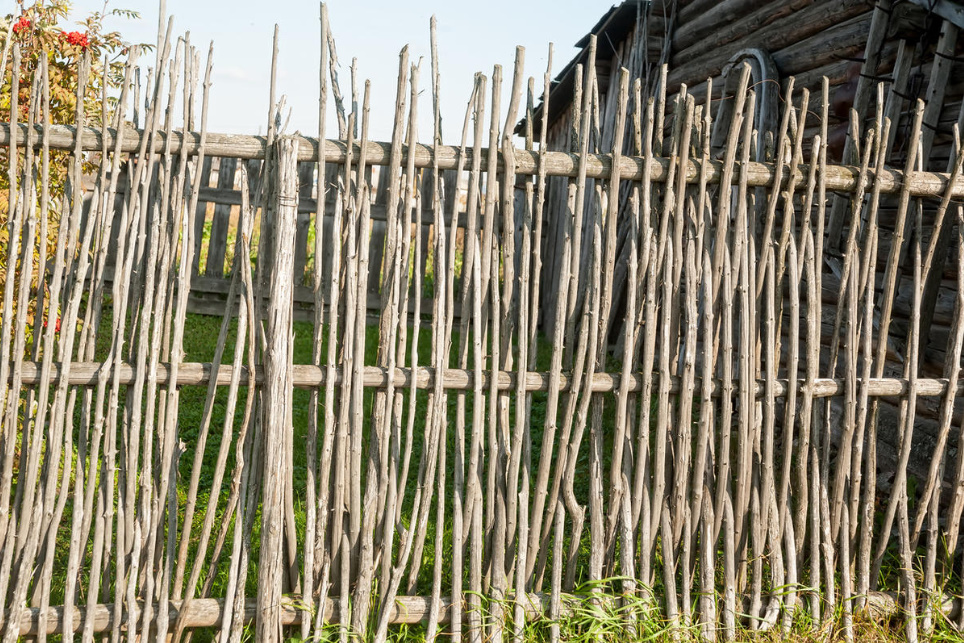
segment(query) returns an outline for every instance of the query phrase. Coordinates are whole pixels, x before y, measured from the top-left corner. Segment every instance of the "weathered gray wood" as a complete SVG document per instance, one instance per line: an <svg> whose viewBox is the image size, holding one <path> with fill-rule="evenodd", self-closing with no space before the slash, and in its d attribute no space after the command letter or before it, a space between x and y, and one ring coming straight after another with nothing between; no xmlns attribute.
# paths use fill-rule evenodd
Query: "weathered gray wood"
<svg viewBox="0 0 964 643"><path fill-rule="evenodd" d="M955 62L954 58L958 37L959 27L950 21L945 20L941 22L941 31L935 49L934 61L930 73L925 99L926 104L924 116L925 125L921 135L921 155L924 160L923 169L930 169L931 164L931 153L935 136L940 126L939 121L944 104L944 98Z"/></svg>
<svg viewBox="0 0 964 643"><path fill-rule="evenodd" d="M208 133L206 144L210 154L245 159L264 159L264 138ZM106 135L100 130L84 129L78 137L75 128L64 126L50 126L50 149L69 149L77 139L85 149L96 150L101 148L102 138L106 138L109 148L116 140L116 133L108 128ZM945 189L948 175L932 172L915 172L908 180L911 196L941 196ZM545 156L544 163L548 176L576 177L579 171L579 155L549 151ZM840 192L852 192L856 189L857 169L849 166L828 166L825 171L827 189ZM166 144L173 153L178 153L184 145L190 155L197 152L199 134L189 133L187 137L176 131L171 134L169 145L163 135L151 144L156 151ZM746 167L748 185L755 187L771 185L775 171L772 164L751 161ZM586 158L586 178L607 178L613 173L610 155L589 154ZM27 129L22 124L12 129L10 124L0 122L0 146L28 143ZM390 157L390 143L368 141L366 145L369 165L387 165ZM538 153L516 149L515 170L517 174L535 174L538 167ZM328 139L325 146L325 163L343 164L348 156L345 141ZM622 179L639 180L642 175L642 163L640 158L624 157L618 170ZM886 169L881 193L888 194L900 192L904 175L900 170ZM299 137L299 161L318 161L317 139ZM439 168L445 170L457 168L458 148L443 146L437 150ZM413 148L416 167L432 167L434 151L420 143ZM669 161L664 158L654 158L651 179L655 182L666 181ZM124 137L122 152L135 152L147 133L138 131L138 137ZM722 171L722 162L712 161L706 178L710 184L719 184ZM696 182L700 176L698 160L690 160L684 172L688 183ZM29 138L29 142L36 147L41 143L42 128L36 128ZM953 186L953 197L964 197L964 181ZM353 155L361 154L357 144L353 144ZM485 158L490 154L484 147L479 153ZM801 177L805 176L807 167L800 168ZM467 151L468 160L473 158L473 152Z"/></svg>
<svg viewBox="0 0 964 643"><path fill-rule="evenodd" d="M298 142L289 138L280 138L277 143L277 201L275 216L273 263L268 274L268 308L266 331L264 402L261 424L265 443L263 484L261 541L258 576L257 627L259 640L281 641L281 618L283 538L284 521L285 481L291 474L286 461L285 436L291 429L292 380L289 368L292 321L293 248L297 216L295 206L298 188L296 163Z"/></svg>
<svg viewBox="0 0 964 643"><path fill-rule="evenodd" d="M14 279L5 279L3 291L2 325L0 329L0 417L7 420L8 389L13 359L12 352L13 306L16 283ZM7 168L8 172L8 225L11 232L7 245L6 266L15 265L20 253L20 230L24 225L22 208L18 208L20 177L16 143L8 151ZM0 537L0 543L5 543L8 529L15 528L16 512L12 518L13 526L9 514L13 481L13 460L16 441L7 440L3 450L3 470L0 474ZM20 73L21 51L18 43L13 50L13 67L10 81L20 83ZM15 125L19 115L18 98L11 97L11 112L18 116L12 116ZM3 578L3 594L0 598L0 606L6 606L6 584L9 578ZM8 43L4 49L4 64L9 50ZM83 109L79 108L79 121L83 123ZM79 72L79 80L83 78L83 67ZM77 165L75 160L72 167Z"/></svg>
<svg viewBox="0 0 964 643"><path fill-rule="evenodd" d="M93 623L93 631L98 633L110 631L114 624L114 606L110 604L90 604L75 614L70 626L66 623L63 607L55 607L42 616L38 608L30 608L20 617L19 636L30 637L45 634L60 634L66 631L78 631L89 613ZM224 627L225 600L208 598L189 601L170 601L168 609L168 617L171 621L182 620L186 628L209 628ZM389 616L390 622L394 625L418 624L427 621L430 603L427 598L419 596L398 596ZM282 626L297 625L302 621L302 611L298 609L298 597L285 597L279 608ZM530 594L521 601L525 605L530 618L538 617L546 611L547 597L541 594ZM338 615L341 611L336 599L329 599L320 613L323 624L339 624ZM247 599L242 606L241 622L249 626L256 621L257 607L255 599ZM442 597L440 601L439 622L449 622L453 604L449 597ZM138 603L129 615L126 610L122 615L124 623L130 618L136 619L143 610L143 605ZM881 594L882 609L887 609L889 596ZM153 612L161 612L158 604L151 607Z"/></svg>
<svg viewBox="0 0 964 643"><path fill-rule="evenodd" d="M205 187L205 150L180 144L174 121L193 132L200 59L188 40L162 34L148 94L145 131L89 139L101 171L80 191L82 135L56 142L57 127L38 128L35 107L11 127L37 139L12 146L39 182L16 171L9 239L13 239L0 339L3 434L0 480L0 589L7 641L28 634L188 637L193 626L215 627L222 642L239 641L250 619L267 639L298 623L304 636L367 636L386 641L391 623L421 621L435 641L448 619L453 640L523 639L528 622L549 613L549 640L560 640L570 600L601 610L639 598L680 637L684 628L734 638L738 626L789 631L799 608L851 635L861 610L894 610L899 602L871 592L873 546L898 547L908 633L928 636L938 617L936 604L925 606L918 626L915 594L934 595L947 575L937 564L937 542L958 536L964 485L955 486L945 524L937 516L954 402L964 391L956 370L917 370L927 275L950 292L957 272L936 251L962 185L956 165L946 174L922 173L921 144L898 172L885 165L896 102L879 101L871 136L859 134L868 114L853 117L861 167L827 166L829 81L819 99L786 106L775 138L747 66L734 71L713 132L713 81L666 103L668 70L645 107L641 79L630 106L627 78L645 67L641 45L616 44L612 61L590 61L576 69L578 104L552 132L572 154L535 149L531 82L524 150L509 137L523 96L520 51L505 125L480 76L469 101L461 147L441 146L437 47L432 29L434 132L430 145L417 145L417 82L403 51L392 144L368 144L367 104L353 63L350 114L336 85L330 88L344 122L319 159L308 139L282 137L279 105L271 104L267 139L254 139L242 171L241 189ZM240 204L234 282L193 274L201 200L207 198L224 214ZM915 498L903 490L918 448L918 414L941 413L929 475ZM224 315L214 364L197 363L187 342L191 308ZM73 151L71 191L63 207L31 190L50 191L44 139ZM852 211L841 258L824 252L827 187L843 191ZM293 387L309 389L306 490L296 483ZM952 365L960 349L950 295L938 302L931 333ZM40 264L18 261L49 235L36 215L64 210L56 251ZM882 526L875 525L876 468L892 459L899 470ZM701 12L727 12L701 0L681 4L702 33L690 46L738 35L732 29L711 35ZM311 363L293 363L292 319L314 320ZM901 402L897 449L878 438L884 396ZM261 516L260 606L246 599L257 516ZM65 606L50 608L57 548L67 532ZM209 389L200 420L184 419L184 386ZM337 78L334 48L322 8L323 72ZM539 397L546 399L542 452L532 452L531 435ZM249 262L255 214L263 214L257 276ZM216 462L202 523L203 465ZM582 600L563 594L584 576L595 583ZM833 31L850 43L869 13ZM26 341L34 278L38 289L32 348ZM108 283L115 317L98 337ZM912 247L915 279L902 279L904 244ZM133 156L129 189L121 187L120 163ZM451 550L453 603L442 594ZM462 308L458 358L452 359L455 317ZM540 317L553 344L536 351ZM209 433L226 398L219 443ZM641 620L631 612L621 624L635 637ZM311 285L301 285L303 268L315 256ZM293 518L300 502L306 503L304 532ZM219 364L235 331L234 361ZM223 601L210 596L220 578L227 578ZM235 430L238 396L244 391L244 418ZM658 602L642 593L654 585L665 589ZM892 329L908 336L905 346L888 341ZM469 174L464 216L458 191ZM374 163L382 186L373 206ZM546 204L565 212L544 220ZM317 242L305 246L312 218ZM824 19L824 2L807 13Z"/></svg>
<svg viewBox="0 0 964 643"><path fill-rule="evenodd" d="M240 190L212 188L202 188L200 194L201 200L216 204L240 206L241 198ZM376 201L371 206L371 215L372 221L383 223L389 220L388 211L382 197L376 197ZM312 196L299 195L298 213L315 212L318 205L316 199ZM423 226L434 225L435 221L434 213L429 209L423 207L422 216L422 222ZM443 220L447 225L451 220L451 211L445 211ZM458 219L462 226L465 221L465 214L460 211ZM329 205L333 205L333 199L328 196L327 201ZM329 175L328 183L330 188L333 181ZM260 164L257 160L248 163ZM334 216L329 213L327 217ZM303 161L299 163L307 163Z"/></svg>
<svg viewBox="0 0 964 643"><path fill-rule="evenodd" d="M370 266L368 278L368 295L378 294L382 279L386 249L387 226L386 222L377 220L372 215L370 250ZM374 201L370 209L373 215L376 209L384 208L386 202L389 185L389 173L387 169L379 168L377 185L374 191Z"/></svg>
<svg viewBox="0 0 964 643"><path fill-rule="evenodd" d="M206 201L201 201L195 211L194 238L195 243L194 254L194 262L192 268L193 274L199 274L199 262L202 248L204 227L206 222L209 205ZM201 164L199 180L202 189L206 188L209 189L213 161L213 157L207 156Z"/></svg>
<svg viewBox="0 0 964 643"><path fill-rule="evenodd" d="M294 247L294 265L293 272L295 285L305 283L305 270L309 253L308 243L309 229L311 222L310 209L307 213L298 207ZM314 185L315 164L308 162L298 164L298 202L305 198L311 198Z"/></svg>
<svg viewBox="0 0 964 643"><path fill-rule="evenodd" d="M227 246L231 212L231 208L225 205L215 204L210 234L205 274L214 277L223 277L225 273L225 258ZM238 160L231 157L220 158L217 189L233 189L235 182Z"/></svg>
<svg viewBox="0 0 964 643"><path fill-rule="evenodd" d="M955 478L956 482L948 511L947 528L948 538L953 537L948 542L953 543L948 548L948 555L953 555L957 548L957 538L959 534L961 515L964 504L964 483L964 453L959 449L956 465ZM957 213L958 225L958 247L960 251L964 240L964 226L960 226L964 214L959 206ZM960 314L962 293L959 288L957 295L956 314ZM959 273L964 271L964 262L959 262L958 267Z"/></svg>
<svg viewBox="0 0 964 643"><path fill-rule="evenodd" d="M321 569L325 564L322 548L319 544L324 542L328 511L327 502L320 507L317 498L322 495L326 497L332 466L331 460L333 437L329 432L322 435L320 463L318 457L320 418L319 407L322 391L319 387L311 391L309 402L308 435L306 453L308 462L306 480L306 506L304 549L304 613L302 617L301 638L309 638L313 624L308 616L315 606L317 585L319 599L327 601L327 579L322 579ZM314 296L312 347L312 363L320 366L322 359L322 345L324 334L324 295L325 289L324 262L326 233L324 225L326 205L326 164L320 159L317 166L312 168L312 173L317 173L317 199L313 219L309 222L315 234L314 245L309 249L306 238L306 252L311 251L314 257L311 284ZM323 3L320 7L320 39L318 141L325 140L327 97L327 14ZM311 197L311 184L307 188L299 191L299 203L304 195Z"/></svg>
<svg viewBox="0 0 964 643"><path fill-rule="evenodd" d="M769 51L776 51L791 43L798 42L819 33L831 26L866 11L868 6L858 0L847 0L834 5L821 2L805 2L803 6L793 11L788 6L778 2L754 3L758 8L754 11L743 12L739 19L723 24L706 37L700 39L685 50L674 51L671 61L673 71L668 78L670 90L674 90L689 78L703 79L718 74L735 52L747 47L749 43ZM741 6L728 4L720 11L730 11L732 6Z"/></svg>
<svg viewBox="0 0 964 643"><path fill-rule="evenodd" d="M895 138L897 134L900 117L904 109L904 102L914 56L914 48L912 44L902 39L899 43L895 60L892 80L886 100L885 116L891 123L891 127L887 142L887 149L893 149Z"/></svg>
<svg viewBox="0 0 964 643"><path fill-rule="evenodd" d="M940 287L940 279L943 273L942 267L946 260L951 241L953 228L952 224L937 225L942 222L950 200L944 195L935 218L935 228L937 232L932 235L926 255L924 269L924 280L921 309L921 334L924 339L926 348L935 316ZM962 103L954 129L955 142L948 159L948 169L952 178L960 176L964 169L964 147L960 143L961 132L964 128L964 101Z"/></svg>
<svg viewBox="0 0 964 643"><path fill-rule="evenodd" d="M886 37L887 28L890 22L890 14L893 3L889 0L883 0L874 6L872 20L866 42L865 53L853 100L853 112L861 119L868 110L872 96L872 87L879 63L882 44ZM827 224L830 248L838 249L843 224L846 201L837 196L834 200ZM857 142L848 130L842 157L844 163L850 163Z"/></svg>
<svg viewBox="0 0 964 643"><path fill-rule="evenodd" d="M894 291L896 285L899 259L906 233L907 212L910 198L908 191L903 189L900 196L894 239L889 252L886 271L883 278L884 288L880 298L881 318L880 336L884 339L888 337ZM906 481L906 462L911 444L909 440L904 440L901 446L901 459L904 466L896 471L894 490L890 495L875 554L871 577L875 578L880 566L898 505L903 504L906 511L906 498L897 491ZM906 161L906 168L909 172L917 164L924 108L922 101L918 101L914 115L914 123L910 138L909 151ZM887 341L878 341L874 365L874 375L881 375L885 366ZM916 396L917 362L914 355L913 370L909 370L908 362L905 362L904 374L910 381L909 395ZM901 401L902 417L908 415L906 401ZM914 235L918 242L920 235ZM911 420L910 428L914 427ZM919 316L916 321L919 325Z"/></svg>
<svg viewBox="0 0 964 643"><path fill-rule="evenodd" d="M229 386L231 382L231 365L220 365L215 373L209 363L180 362L175 382L177 386L205 386L214 374L219 386ZM329 378L324 367L298 364L293 366L293 385L299 388L311 388L330 381L341 383L343 369L332 368L333 377ZM875 378L860 381L871 397L901 397L909 391L909 384L906 378L887 377ZM410 386L413 382L418 389L434 387L435 371L430 367L398 367L394 375L396 385ZM104 367L96 362L72 362L67 382L71 386L96 386ZM442 378L444 389L472 390L475 378L473 369L458 369L446 368ZM843 394L844 379L815 378L812 385L814 397L833 397ZM917 393L919 397L938 397L946 394L948 385L945 379L918 378ZM549 391L553 372L530 372L523 372L526 392ZM613 392L619 388L621 376L613 373L596 373L592 379L591 389L593 393ZM389 376L386 367L366 366L362 372L366 388L385 388ZM22 382L25 387L40 383L40 363L25 361L22 368ZM520 372L499 370L496 375L497 390L510 390L515 387ZM110 377L122 385L133 384L135 377L135 368L123 362ZM173 375L169 363L157 363L155 376L158 385L170 383ZM633 393L643 390L646 376L636 373L629 376L628 390ZM787 380L783 378L774 381L775 397L784 397L789 390ZM64 369L62 364L53 364L51 368L51 383L62 381ZM558 376L560 390L565 391L571 388L573 377L561 372ZM726 389L724 380L714 379L710 394L719 395ZM246 387L250 382L249 369L246 365L241 371L239 384ZM668 390L673 394L680 390L680 379L671 376ZM762 396L763 379L751 386L753 395ZM482 386L489 387L490 371L480 370ZM259 367L254 381L260 386L264 381L263 369ZM964 395L964 384L960 384L956 395ZM806 380L799 378L796 385L801 387ZM701 386L702 379L697 377L695 383Z"/></svg>

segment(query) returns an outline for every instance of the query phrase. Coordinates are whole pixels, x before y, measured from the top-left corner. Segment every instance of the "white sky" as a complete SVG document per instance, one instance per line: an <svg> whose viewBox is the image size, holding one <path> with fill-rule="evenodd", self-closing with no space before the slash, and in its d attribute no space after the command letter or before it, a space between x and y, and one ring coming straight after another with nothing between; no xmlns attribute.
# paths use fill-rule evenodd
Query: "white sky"
<svg viewBox="0 0 964 643"><path fill-rule="evenodd" d="M503 102L501 123L505 118L516 45L525 46L525 77L534 76L540 94L550 41L554 43L553 77L577 53L573 46L617 0L492 0L471 3L459 0L331 0L327 6L341 66L339 80L347 100L350 96L350 66L353 56L358 59L360 101L364 79L371 79L371 137L377 140L390 140L400 49L410 43L410 62L417 62L422 56L419 140L431 141L431 116L429 22L433 14L438 18L441 106L444 142L457 144L475 71L491 76L494 64L503 65ZM299 0L168 0L166 12L174 17L174 34L191 31L191 41L206 55L209 42L214 41L213 81L208 123L208 131L253 134L266 130L272 33L276 21L280 29L278 96L284 94L292 114L288 131L314 136L318 130L319 2ZM140 11L141 20L110 19L106 28L118 30L128 42L156 42L158 4L141 0L110 0L109 6ZM74 16L81 16L104 6L100 0L74 0ZM335 137L334 120L328 119L327 137ZM329 98L329 113L333 115L333 104Z"/></svg>

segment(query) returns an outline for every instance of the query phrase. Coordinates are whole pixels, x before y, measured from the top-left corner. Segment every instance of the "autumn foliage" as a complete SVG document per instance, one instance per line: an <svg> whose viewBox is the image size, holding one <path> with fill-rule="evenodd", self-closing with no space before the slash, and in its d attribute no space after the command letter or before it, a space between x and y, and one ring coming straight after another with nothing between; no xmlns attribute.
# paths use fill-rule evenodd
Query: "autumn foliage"
<svg viewBox="0 0 964 643"><path fill-rule="evenodd" d="M70 4L68 0L36 0L32 3L18 0L13 13L0 17L0 50L3 60L0 79L0 122L77 125L78 88L81 66L88 65L87 81L81 94L87 126L98 127L112 119L115 98L122 83L128 45L117 31L109 31L104 28L105 17L138 18L138 13L121 9L108 9L106 2L102 11L93 12L75 24L70 23ZM50 151L49 190L51 206L47 214L47 246L54 244L66 193L70 154L65 151ZM14 232L10 225L9 147L0 147L0 282L4 278L9 261L7 241ZM89 155L81 159L85 174L94 171L96 159ZM48 89L42 90L43 68L46 63ZM17 161L20 170L26 159L21 149ZM49 94L49 104L45 109L41 104L45 93ZM15 175L25 176L21 170Z"/></svg>
<svg viewBox="0 0 964 643"><path fill-rule="evenodd" d="M82 59L88 56L90 71L83 95L86 123L90 126L100 126L104 118L102 99L106 85L108 97L108 123L113 109L111 98L123 79L123 58L128 46L118 31L107 31L104 27L104 19L111 16L138 17L135 12L119 9L107 9L92 13L75 25L69 25L70 3L65 0L36 0L32 5L20 0L17 4L17 11L0 19L0 48L7 52L0 87L0 122L26 122L33 107L36 120L40 112L37 102L42 92L32 92L35 82L39 83L43 62L47 64L50 101L48 113L38 118L51 124L76 125L78 76ZM63 177L67 161L66 156L53 158L52 177ZM0 176L0 189L5 195L8 187L5 171ZM0 152L0 167L7 167L7 151L4 147ZM19 48L19 68L14 71L14 48ZM7 198L0 200L0 217L5 215ZM17 115L12 114L14 91L17 92Z"/></svg>

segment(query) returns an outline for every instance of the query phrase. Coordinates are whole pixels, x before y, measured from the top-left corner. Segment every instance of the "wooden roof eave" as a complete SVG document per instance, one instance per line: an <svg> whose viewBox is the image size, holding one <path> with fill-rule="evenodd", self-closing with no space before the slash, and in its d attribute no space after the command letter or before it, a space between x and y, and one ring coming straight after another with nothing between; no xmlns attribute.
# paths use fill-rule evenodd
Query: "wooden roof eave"
<svg viewBox="0 0 964 643"><path fill-rule="evenodd" d="M912 0L910 1L938 15L942 18L954 24L958 27L964 29L964 4L955 0Z"/></svg>
<svg viewBox="0 0 964 643"><path fill-rule="evenodd" d="M575 67L587 61L589 40L592 35L597 35L597 61L607 59L614 54L619 43L625 40L635 27L646 5L650 4L650 0L625 0L621 4L612 6L600 19L588 33L575 43L580 50L555 77L550 85L549 118L550 127L567 109L574 93ZM541 120L545 102L544 96L534 110L533 117L537 123ZM516 135L525 135L526 121L524 117L516 126L515 131ZM537 141L539 136L538 128L534 128Z"/></svg>

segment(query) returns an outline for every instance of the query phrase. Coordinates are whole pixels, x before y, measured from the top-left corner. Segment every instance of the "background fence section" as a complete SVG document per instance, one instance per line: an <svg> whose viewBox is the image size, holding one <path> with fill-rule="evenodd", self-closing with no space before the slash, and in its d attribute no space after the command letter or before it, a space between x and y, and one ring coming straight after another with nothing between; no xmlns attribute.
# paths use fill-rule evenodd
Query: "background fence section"
<svg viewBox="0 0 964 643"><path fill-rule="evenodd" d="M940 379L919 374L921 274L928 274L939 230L954 225L961 246L962 157L959 135L949 174L915 171L924 105L916 105L905 168L885 167L888 121L881 110L859 137L859 167L828 165L825 153L828 95L814 116L808 96L787 90L775 161L759 156L755 94L745 67L733 91L721 156L711 154L714 109L681 91L672 108L620 70L612 136L602 136L594 57L578 67L570 153L534 148L536 85L522 77L523 51L511 77L477 75L458 148L440 145L436 58L424 69L400 55L394 136L387 144L368 141L368 85L352 85L349 111L337 86L322 86L320 123L332 108L342 124L336 140L283 136L272 110L267 138L208 134L204 119L209 75L192 46L163 40L139 129L84 130L39 126L47 111L40 91L31 95L30 122L0 125L11 181L0 337L0 604L4 637L182 636L192 628L213 627L222 640L239 640L252 622L259 640L354 632L382 641L399 623L423 623L426 638L518 640L540 627L552 641L584 633L585 617L617 624L625 638L667 629L730 640L740 632L829 623L850 638L872 610L899 611L908 640L947 626L957 605L964 468L955 416L964 331L958 290ZM926 455L927 476L907 476L920 400L934 400L940 437ZM838 274L827 267L825 216L832 191L846 196ZM69 190L51 194L45 162L52 149L71 149ZM888 340L899 284L912 283L909 321L897 351ZM189 315L191 307L224 313L213 345L197 345L206 318ZM876 453L883 422L893 422L901 439L893 461ZM160 118L170 100L196 105L177 129ZM417 110L433 109L436 127L429 144L418 144ZM546 238L546 194L565 200L564 214ZM877 210L888 197L897 201L894 228L883 229ZM82 190L81 159L98 159L101 170ZM522 114L530 125L518 149L511 133ZM127 83L113 123L127 122ZM164 98L170 73L185 96ZM802 132L817 120L819 133L804 149ZM511 95L508 113L499 112L503 90ZM935 233L922 235L925 212Z"/></svg>
<svg viewBox="0 0 964 643"><path fill-rule="evenodd" d="M189 312L221 316L225 312L224 304L233 268L232 262L241 200L238 159L230 157L208 158L201 170L201 187L195 219L195 263L188 308ZM308 262L314 260L312 215L318 211L316 163L302 161L298 165L299 203L294 252L296 319L311 320L313 266ZM373 320L380 309L379 290L383 265L387 208L388 176L376 166L368 169L371 188L371 231L369 240L370 264L368 287L368 305ZM430 192L434 187L431 172L426 169L418 178L423 199L420 236L423 247L428 248L434 224ZM456 191L454 170L443 172L441 186L448 201L443 206L444 223L449 226L453 211L460 218L460 226L464 231L465 219L464 203L458 210L452 208ZM334 198L338 177L330 167L323 183L327 196L324 210L323 229L330 237L335 203ZM323 283L330 281L331 265L330 254L321 257L321 272ZM253 158L247 162L247 176L259 176L263 162ZM427 254L423 254L421 270L424 274Z"/></svg>

